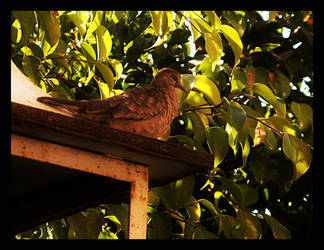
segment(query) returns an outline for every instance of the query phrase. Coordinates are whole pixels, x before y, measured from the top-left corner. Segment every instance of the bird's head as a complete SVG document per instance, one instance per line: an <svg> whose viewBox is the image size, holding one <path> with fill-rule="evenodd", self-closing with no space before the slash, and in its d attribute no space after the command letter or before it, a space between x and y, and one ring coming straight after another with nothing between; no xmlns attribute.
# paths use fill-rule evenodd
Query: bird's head
<svg viewBox="0 0 324 250"><path fill-rule="evenodd" d="M176 71L170 68L163 68L156 74L152 82L153 85L158 86L164 87L166 86L170 86L181 89L182 90L188 94L188 90L182 85L181 80L181 75Z"/></svg>

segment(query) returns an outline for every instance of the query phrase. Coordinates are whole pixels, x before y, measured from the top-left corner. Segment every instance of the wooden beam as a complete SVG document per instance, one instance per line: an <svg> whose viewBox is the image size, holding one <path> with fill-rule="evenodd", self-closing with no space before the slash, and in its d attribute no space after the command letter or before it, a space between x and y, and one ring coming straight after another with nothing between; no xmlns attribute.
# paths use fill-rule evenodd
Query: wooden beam
<svg viewBox="0 0 324 250"><path fill-rule="evenodd" d="M11 134L11 154L14 155L52 164L60 166L83 171L132 183L131 184L131 192L129 218L129 239L146 239L147 216L148 184L148 167L123 160L113 158L99 154L60 145L15 134Z"/></svg>

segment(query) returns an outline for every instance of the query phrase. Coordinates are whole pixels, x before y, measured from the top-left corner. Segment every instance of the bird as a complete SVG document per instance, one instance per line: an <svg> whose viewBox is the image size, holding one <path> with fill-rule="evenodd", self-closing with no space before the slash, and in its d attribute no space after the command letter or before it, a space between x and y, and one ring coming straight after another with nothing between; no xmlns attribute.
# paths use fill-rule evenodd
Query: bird
<svg viewBox="0 0 324 250"><path fill-rule="evenodd" d="M36 100L42 103L54 107L72 115L72 116L106 125L112 128L155 139L163 136L168 131L173 120L178 114L179 102L176 90L176 87L188 94L189 91L181 84L181 76L179 72L170 68L162 68L155 76L150 84L140 87L135 87L127 89L121 94L105 99L75 100L68 100L51 97L38 97Z"/></svg>

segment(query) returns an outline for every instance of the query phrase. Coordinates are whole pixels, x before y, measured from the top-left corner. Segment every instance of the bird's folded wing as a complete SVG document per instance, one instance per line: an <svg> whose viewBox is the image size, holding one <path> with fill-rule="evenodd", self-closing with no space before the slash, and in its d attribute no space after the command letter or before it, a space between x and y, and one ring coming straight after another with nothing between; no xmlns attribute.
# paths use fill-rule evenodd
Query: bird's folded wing
<svg viewBox="0 0 324 250"><path fill-rule="evenodd" d="M89 120L93 120L99 122L104 122L108 119L124 119L143 120L152 118L157 115L161 114L167 110L167 104L165 95L157 89L149 85L148 86L139 88L132 88L120 95L103 100L94 99L90 100L68 101L55 98L39 98L41 102L60 108L69 112L76 116Z"/></svg>
<svg viewBox="0 0 324 250"><path fill-rule="evenodd" d="M164 94L157 89L150 86L139 88L134 88L130 90L125 93L124 102L120 103L113 108L113 118L118 119L134 119L139 120L144 119L148 119L152 118L157 115L161 114L167 110L167 104L166 99Z"/></svg>

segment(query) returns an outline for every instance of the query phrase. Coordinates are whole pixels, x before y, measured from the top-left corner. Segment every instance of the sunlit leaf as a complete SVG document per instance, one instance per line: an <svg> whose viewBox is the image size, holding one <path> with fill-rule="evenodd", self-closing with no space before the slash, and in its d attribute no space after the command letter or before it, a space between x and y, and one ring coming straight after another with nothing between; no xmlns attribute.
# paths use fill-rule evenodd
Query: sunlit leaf
<svg viewBox="0 0 324 250"><path fill-rule="evenodd" d="M243 168L245 167L247 163L247 159L250 151L250 144L248 139L247 132L245 133L240 137L239 142L241 146L242 150L242 164L241 168Z"/></svg>
<svg viewBox="0 0 324 250"><path fill-rule="evenodd" d="M12 11L12 13L18 20L21 27L21 32L22 32L21 36L18 41L19 43L19 45L23 46L27 44L29 40L29 38L32 32L33 32L34 26L36 22L35 18L34 11Z"/></svg>
<svg viewBox="0 0 324 250"><path fill-rule="evenodd" d="M209 79L205 76L201 75L197 75L196 78L196 82L194 88L198 90L204 94L211 102L212 104L217 105L221 103L221 99L219 91L215 83Z"/></svg>
<svg viewBox="0 0 324 250"><path fill-rule="evenodd" d="M97 49L97 61L102 61L106 59L110 53L112 46L112 40L109 31L103 26L101 25L97 27L96 31Z"/></svg>
<svg viewBox="0 0 324 250"><path fill-rule="evenodd" d="M194 91L190 91L189 95L187 97L184 102L192 106L198 106L205 105L207 106L208 104L206 100L198 93ZM200 112L204 113L209 114L211 113L211 109L201 109Z"/></svg>
<svg viewBox="0 0 324 250"><path fill-rule="evenodd" d="M296 135L296 131L293 129L291 124L286 118L277 116L273 116L266 119L264 121L271 124L277 129L282 132L284 132L288 133L292 135Z"/></svg>
<svg viewBox="0 0 324 250"><path fill-rule="evenodd" d="M313 124L313 111L311 106L305 103L299 103L292 101L291 104L291 109L294 114L297 118L299 122L298 125L301 130L306 129L311 125Z"/></svg>
<svg viewBox="0 0 324 250"><path fill-rule="evenodd" d="M11 30L11 42L14 44L18 44L20 42L22 35L22 31L21 26L18 20L17 19L12 23Z"/></svg>
<svg viewBox="0 0 324 250"><path fill-rule="evenodd" d="M160 31L161 27L161 23L162 11L149 11L150 14L152 19L152 22L155 33L156 36L160 36L161 32Z"/></svg>
<svg viewBox="0 0 324 250"><path fill-rule="evenodd" d="M254 142L253 147L260 145L264 140L266 136L266 131L264 127L261 123L258 123L257 128L256 126L255 131L253 141Z"/></svg>
<svg viewBox="0 0 324 250"><path fill-rule="evenodd" d="M45 36L46 40L49 44L52 47L57 44L61 35L61 31L59 22L54 13L54 11L37 11L37 13L40 18L40 19L45 31Z"/></svg>
<svg viewBox="0 0 324 250"><path fill-rule="evenodd" d="M71 13L70 13L67 15L69 18L78 29L82 37L86 32L86 26L84 22L80 17L79 15Z"/></svg>
<svg viewBox="0 0 324 250"><path fill-rule="evenodd" d="M306 144L303 141L296 137L288 133L285 133L283 137L282 148L283 146L283 151L287 157L291 160L294 166L294 180L296 180L304 174L308 169L310 165L312 160L312 156L310 150Z"/></svg>
<svg viewBox="0 0 324 250"><path fill-rule="evenodd" d="M220 19L215 12L216 11L204 11L204 13L208 16L210 21L211 21L213 27L217 29L220 29L221 27L221 21Z"/></svg>
<svg viewBox="0 0 324 250"><path fill-rule="evenodd" d="M103 78L104 82L109 85L108 86L110 91L113 89L114 83L114 78L113 74L109 68L109 67L102 63L98 62L95 63L97 69L98 69Z"/></svg>
<svg viewBox="0 0 324 250"><path fill-rule="evenodd" d="M82 51L86 58L92 60L96 60L96 54L92 46L87 43L88 42L82 41L80 44Z"/></svg>
<svg viewBox="0 0 324 250"><path fill-rule="evenodd" d="M100 24L102 19L103 13L103 11L96 11L95 15L93 19L89 28L88 28L86 32L87 32L85 37L84 40L87 40L90 36L97 28Z"/></svg>
<svg viewBox="0 0 324 250"><path fill-rule="evenodd" d="M206 135L207 143L211 153L214 155L214 168L216 168L223 160L226 154L228 147L228 135L224 129L223 127L208 127L210 128L206 128Z"/></svg>
<svg viewBox="0 0 324 250"><path fill-rule="evenodd" d="M199 28L200 33L209 33L213 32L213 30L211 26L204 20L200 19L202 18L197 17L189 19L192 21L193 19L198 26L197 28ZM193 14L192 16L194 16Z"/></svg>
<svg viewBox="0 0 324 250"><path fill-rule="evenodd" d="M221 38L218 32L218 31L215 31L215 30L210 33L205 33L204 31L203 35L205 40L205 47L208 54L210 58L210 62L211 62L213 66L212 68L214 71L217 62L219 61L223 52L223 47Z"/></svg>
<svg viewBox="0 0 324 250"><path fill-rule="evenodd" d="M268 87L264 84L258 83L256 83L252 85L252 89L254 93L260 96L264 99L270 104L272 105L276 112L279 116L285 117L286 113L286 105L284 101L278 97L273 94L269 87Z"/></svg>
<svg viewBox="0 0 324 250"><path fill-rule="evenodd" d="M238 103L234 102L227 102L225 101L226 108L227 110L225 114L225 118L228 123L238 132L240 131L244 124L246 119L246 113L245 111ZM226 100L226 98L222 98L225 100Z"/></svg>
<svg viewBox="0 0 324 250"><path fill-rule="evenodd" d="M231 93L238 93L240 92L246 87L246 83L248 83L246 76L243 70L239 68L236 68L233 74L231 81Z"/></svg>
<svg viewBox="0 0 324 250"><path fill-rule="evenodd" d="M168 24L169 26L168 16L166 11L162 11L161 18L161 36L165 36L163 35L168 31L169 27Z"/></svg>
<svg viewBox="0 0 324 250"><path fill-rule="evenodd" d="M122 63L119 60L115 59L108 58L106 59L108 63L112 66L116 74L116 79L118 79L122 73L123 71L123 67Z"/></svg>
<svg viewBox="0 0 324 250"><path fill-rule="evenodd" d="M239 35L235 29L230 26L226 25L221 25L221 29L224 35L228 41L233 51L235 58L234 69L239 62L240 62L240 58L243 50L243 45Z"/></svg>

